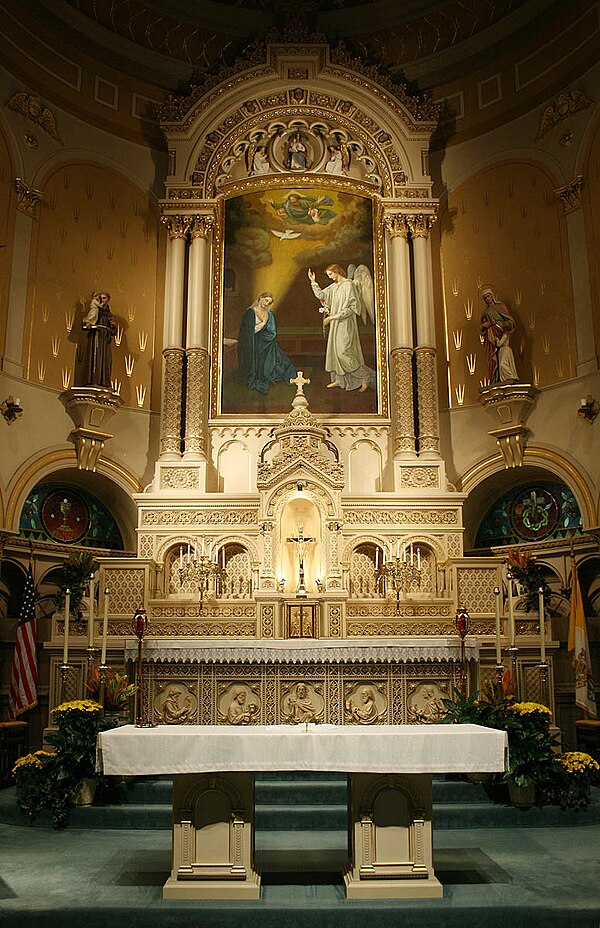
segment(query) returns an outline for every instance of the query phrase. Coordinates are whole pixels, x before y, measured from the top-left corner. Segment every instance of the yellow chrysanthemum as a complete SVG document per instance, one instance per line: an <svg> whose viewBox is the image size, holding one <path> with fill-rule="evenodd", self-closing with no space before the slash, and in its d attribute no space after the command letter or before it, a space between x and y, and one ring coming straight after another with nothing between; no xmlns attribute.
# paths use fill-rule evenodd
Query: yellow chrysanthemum
<svg viewBox="0 0 600 928"><path fill-rule="evenodd" d="M35 754L31 753L20 758L16 761L12 769L14 775L18 770L26 767L37 768L42 768L42 762Z"/></svg>
<svg viewBox="0 0 600 928"><path fill-rule="evenodd" d="M521 715L525 715L535 713L545 714L551 717L552 714L550 709L546 706L533 702L520 702L508 706L509 709Z"/></svg>

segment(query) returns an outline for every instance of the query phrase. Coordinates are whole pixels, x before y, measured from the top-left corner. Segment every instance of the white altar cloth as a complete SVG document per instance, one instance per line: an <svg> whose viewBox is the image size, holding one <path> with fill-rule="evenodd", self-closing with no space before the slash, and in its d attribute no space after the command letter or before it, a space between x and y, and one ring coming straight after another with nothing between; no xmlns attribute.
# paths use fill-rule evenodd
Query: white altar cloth
<svg viewBox="0 0 600 928"><path fill-rule="evenodd" d="M294 726L214 726L166 725L151 729L124 726L100 734L98 740L99 769L108 775L144 776L166 774L278 771L323 771L353 773L452 773L505 771L507 736L505 732L474 725L428 725L334 726L309 724Z"/></svg>
<svg viewBox="0 0 600 928"><path fill-rule="evenodd" d="M408 637L394 640L375 638L329 639L299 639L207 638L187 636L183 637L154 638L149 634L144 640L144 660L151 661L193 662L198 661L252 663L279 661L291 663L326 662L360 662L383 661L389 662L460 661L461 654L458 636ZM464 655L466 660L477 660L479 654L478 639L472 635L465 639ZM138 653L138 640L132 638L125 641L125 660L136 660Z"/></svg>

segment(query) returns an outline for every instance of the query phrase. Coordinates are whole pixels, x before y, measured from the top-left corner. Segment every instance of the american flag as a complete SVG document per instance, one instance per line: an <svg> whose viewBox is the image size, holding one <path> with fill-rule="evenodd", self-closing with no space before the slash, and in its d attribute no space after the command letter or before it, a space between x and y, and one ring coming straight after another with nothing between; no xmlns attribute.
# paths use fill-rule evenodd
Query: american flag
<svg viewBox="0 0 600 928"><path fill-rule="evenodd" d="M9 715L14 718L37 705L37 668L36 645L35 592L32 570L30 565L25 583L21 611L16 633L15 646L11 679L9 691Z"/></svg>

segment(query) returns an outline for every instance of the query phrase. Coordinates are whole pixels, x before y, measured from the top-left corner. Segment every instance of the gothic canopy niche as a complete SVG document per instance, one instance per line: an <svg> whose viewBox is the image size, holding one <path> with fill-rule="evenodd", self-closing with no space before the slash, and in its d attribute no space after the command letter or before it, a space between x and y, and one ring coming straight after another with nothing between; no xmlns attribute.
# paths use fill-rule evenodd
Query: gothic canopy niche
<svg viewBox="0 0 600 928"><path fill-rule="evenodd" d="M337 263L357 272L366 267L373 311L363 317L366 366L377 370L376 387L353 409L318 407L315 383L310 406L319 414L330 412L389 415L387 369L389 316L385 256L385 233L403 234L422 225L429 228L437 210L428 169L428 146L439 116L439 106L398 84L318 38L304 44L257 44L244 60L183 96L172 98L161 114L161 125L168 143L170 170L161 212L172 236L200 236L210 243L210 285L211 417L287 412L292 394L252 409L241 404L229 380L241 313L260 292L273 291L283 350L294 355L298 370L308 341L305 316L302 320L304 343L293 342L294 319L303 307L322 342L320 317L306 277L308 268L316 268L322 286L327 265ZM240 257L237 270L230 260L232 236ZM286 266L280 271L271 255L285 251Z"/></svg>

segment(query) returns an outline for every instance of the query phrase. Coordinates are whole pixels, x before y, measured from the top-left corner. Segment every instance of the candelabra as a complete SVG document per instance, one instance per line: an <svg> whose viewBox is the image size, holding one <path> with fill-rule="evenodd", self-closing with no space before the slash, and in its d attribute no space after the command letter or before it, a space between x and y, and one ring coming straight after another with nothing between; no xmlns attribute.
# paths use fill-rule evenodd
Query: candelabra
<svg viewBox="0 0 600 928"><path fill-rule="evenodd" d="M179 582L181 587L186 580L197 584L199 596L199 607L202 612L204 595L210 590L211 582L213 582L215 596L220 595L226 575L225 566L225 551L221 548L222 559L219 564L219 552L215 551L214 558L210 549L208 554L205 553L204 540L202 538L202 552L198 555L197 547L192 553L189 544L186 557L183 552L180 547L179 573Z"/></svg>
<svg viewBox="0 0 600 928"><path fill-rule="evenodd" d="M376 560L376 581L379 587L383 584L384 591L388 585L396 592L396 613L400 613L400 596L402 592L408 592L414 587L420 587L422 573L420 553L420 549L416 549L416 559L412 544L408 550L405 544L401 557L398 549L396 556L389 556L379 568Z"/></svg>

